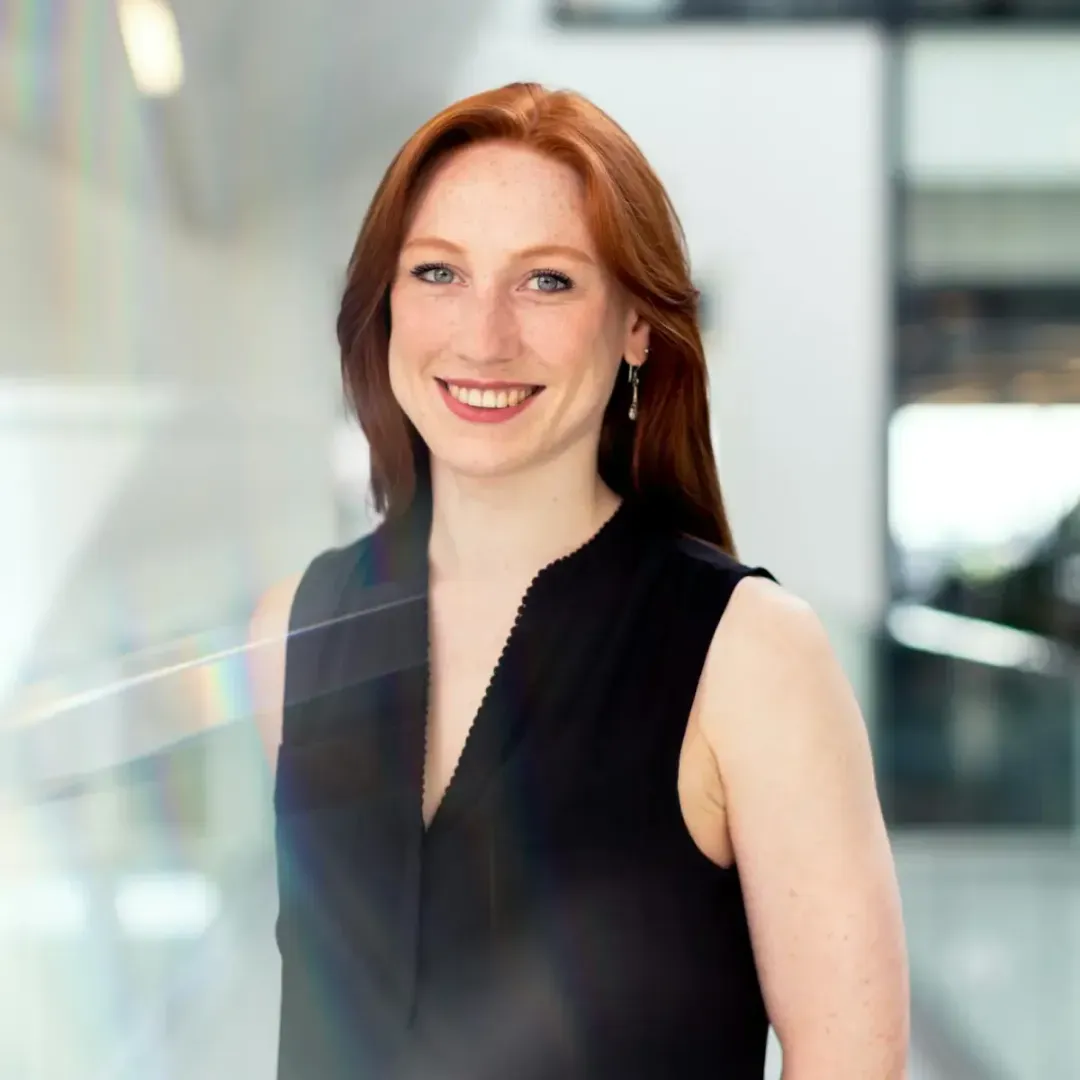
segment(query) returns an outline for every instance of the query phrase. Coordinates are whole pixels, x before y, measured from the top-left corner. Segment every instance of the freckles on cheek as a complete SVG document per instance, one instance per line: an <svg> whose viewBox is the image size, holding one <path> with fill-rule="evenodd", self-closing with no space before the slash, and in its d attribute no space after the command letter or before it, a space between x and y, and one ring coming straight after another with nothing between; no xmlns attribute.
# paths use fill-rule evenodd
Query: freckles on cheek
<svg viewBox="0 0 1080 1080"><path fill-rule="evenodd" d="M543 311L521 320L522 336L528 348L547 363L562 370L581 367L602 348L603 330L596 317L586 311Z"/></svg>
<svg viewBox="0 0 1080 1080"><path fill-rule="evenodd" d="M391 306L391 321L390 352L392 360L408 365L420 362L437 354L441 349L446 339L445 327L435 313L420 305L406 302Z"/></svg>
<svg viewBox="0 0 1080 1080"><path fill-rule="evenodd" d="M392 333L398 336L410 355L431 353L444 347L453 335L455 320L455 309L449 298L437 295L426 295L410 292L391 305L391 319Z"/></svg>

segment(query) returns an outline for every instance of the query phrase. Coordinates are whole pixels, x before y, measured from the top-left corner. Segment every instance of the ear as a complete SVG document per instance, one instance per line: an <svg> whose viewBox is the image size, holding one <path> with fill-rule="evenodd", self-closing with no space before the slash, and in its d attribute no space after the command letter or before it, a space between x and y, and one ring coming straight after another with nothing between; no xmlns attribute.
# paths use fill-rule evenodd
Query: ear
<svg viewBox="0 0 1080 1080"><path fill-rule="evenodd" d="M623 355L626 362L632 366L639 367L644 364L648 354L651 329L649 325L637 312L632 310L628 315L626 336L624 344Z"/></svg>

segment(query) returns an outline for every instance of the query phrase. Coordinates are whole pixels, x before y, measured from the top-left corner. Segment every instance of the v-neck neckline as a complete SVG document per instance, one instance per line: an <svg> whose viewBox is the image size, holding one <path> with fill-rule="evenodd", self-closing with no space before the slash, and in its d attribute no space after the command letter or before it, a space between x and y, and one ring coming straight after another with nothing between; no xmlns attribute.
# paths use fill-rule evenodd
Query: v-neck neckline
<svg viewBox="0 0 1080 1080"><path fill-rule="evenodd" d="M493 704L502 685L509 662L517 653L540 591L561 571L576 566L588 555L596 552L613 537L630 514L629 502L624 499L601 525L585 540L574 548L544 565L533 575L519 602L516 613L491 672L444 790L429 819L425 814L432 674L430 577L427 558L427 543L430 533L430 515L426 516L423 550L424 581L428 599L428 640L425 652L422 721L423 734L420 751L419 817L422 841L428 843L436 830L445 828L445 820L453 818L457 807L466 800L471 776L475 776L472 786L489 778L478 774L474 761L482 742L490 743L496 734L491 731Z"/></svg>

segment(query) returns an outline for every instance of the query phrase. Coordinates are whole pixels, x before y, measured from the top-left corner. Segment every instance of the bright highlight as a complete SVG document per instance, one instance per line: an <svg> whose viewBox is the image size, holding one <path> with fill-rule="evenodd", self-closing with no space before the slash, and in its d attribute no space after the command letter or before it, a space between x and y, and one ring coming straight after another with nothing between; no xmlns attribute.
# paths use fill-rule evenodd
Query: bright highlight
<svg viewBox="0 0 1080 1080"><path fill-rule="evenodd" d="M181 45L175 16L165 0L118 0L118 15L122 37L135 83L140 92L149 97L163 97L175 94L183 83L184 69Z"/></svg>

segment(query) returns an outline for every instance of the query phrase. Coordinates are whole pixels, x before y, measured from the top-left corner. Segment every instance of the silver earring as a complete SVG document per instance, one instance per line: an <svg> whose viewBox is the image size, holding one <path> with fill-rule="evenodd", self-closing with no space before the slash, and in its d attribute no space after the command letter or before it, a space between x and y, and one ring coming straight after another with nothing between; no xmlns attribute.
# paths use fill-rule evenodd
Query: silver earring
<svg viewBox="0 0 1080 1080"><path fill-rule="evenodd" d="M632 390L632 395L628 413L630 421L636 421L638 415L639 393L639 381L640 377L639 368L635 365L629 365L628 377Z"/></svg>

